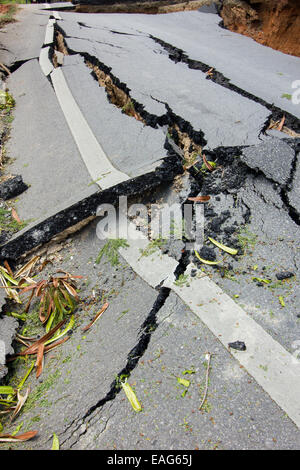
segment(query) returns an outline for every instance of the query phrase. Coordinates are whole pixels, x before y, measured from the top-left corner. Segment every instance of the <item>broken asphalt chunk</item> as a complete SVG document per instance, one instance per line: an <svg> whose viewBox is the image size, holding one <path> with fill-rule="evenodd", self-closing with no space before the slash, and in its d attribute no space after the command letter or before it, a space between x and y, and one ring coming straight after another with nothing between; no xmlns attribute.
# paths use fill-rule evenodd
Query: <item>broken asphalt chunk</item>
<svg viewBox="0 0 300 470"><path fill-rule="evenodd" d="M241 351L245 351L246 350L246 346L244 342L242 341L234 341L236 342L228 343L228 347L234 349Z"/></svg>
<svg viewBox="0 0 300 470"><path fill-rule="evenodd" d="M279 280L283 280L293 277L295 274L291 272L287 271L281 271L283 272L276 273L276 278Z"/></svg>
<svg viewBox="0 0 300 470"><path fill-rule="evenodd" d="M7 180L0 184L0 197L6 200L13 198L19 195L29 188L28 187L25 183L24 183L21 175L17 175Z"/></svg>
<svg viewBox="0 0 300 470"><path fill-rule="evenodd" d="M273 138L258 145L245 148L242 152L241 159L248 167L262 172L268 178L282 185L287 184L290 177L293 162L295 155L294 150L285 142L277 138Z"/></svg>

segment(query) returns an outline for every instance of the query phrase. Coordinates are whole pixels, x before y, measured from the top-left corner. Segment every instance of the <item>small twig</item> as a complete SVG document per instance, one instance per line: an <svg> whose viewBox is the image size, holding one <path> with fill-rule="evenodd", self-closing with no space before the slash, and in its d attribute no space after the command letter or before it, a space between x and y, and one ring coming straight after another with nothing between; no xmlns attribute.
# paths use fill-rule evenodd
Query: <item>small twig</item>
<svg viewBox="0 0 300 470"><path fill-rule="evenodd" d="M1 68L9 75L11 75L11 73L9 69L3 64L0 62L0 68Z"/></svg>
<svg viewBox="0 0 300 470"><path fill-rule="evenodd" d="M20 343L24 345L28 348L29 346L29 344L27 343L22 339L16 335L15 340L15 341Z"/></svg>
<svg viewBox="0 0 300 470"><path fill-rule="evenodd" d="M40 338L36 337L27 337L20 334L16 334L16 337L21 339L25 341L37 342L36 341Z"/></svg>
<svg viewBox="0 0 300 470"><path fill-rule="evenodd" d="M210 369L211 355L212 357L211 353L207 353L206 355L207 359L206 379L204 394L200 405L199 408L200 411L206 399L208 390L208 386L209 374Z"/></svg>

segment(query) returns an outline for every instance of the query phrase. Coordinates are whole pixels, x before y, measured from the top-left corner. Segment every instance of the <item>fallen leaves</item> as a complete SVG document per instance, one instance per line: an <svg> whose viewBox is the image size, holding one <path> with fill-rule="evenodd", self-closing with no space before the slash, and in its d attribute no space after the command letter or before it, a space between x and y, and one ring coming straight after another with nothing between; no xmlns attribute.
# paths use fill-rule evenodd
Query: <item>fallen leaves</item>
<svg viewBox="0 0 300 470"><path fill-rule="evenodd" d="M17 356L37 355L36 364L36 379L42 374L43 366L44 354L65 342L71 337L69 336L64 337L72 328L74 324L74 317L72 316L70 321L67 327L60 333L60 329L66 321L65 319L60 322L49 332L22 351L9 358L9 361L14 360ZM28 376L32 369L32 365L30 370L25 377L24 382Z"/></svg>
<svg viewBox="0 0 300 470"><path fill-rule="evenodd" d="M186 387L187 389L190 385L190 381L186 379L180 378L182 377L177 377L177 382L182 385Z"/></svg>
<svg viewBox="0 0 300 470"><path fill-rule="evenodd" d="M279 124L278 125L277 129L278 131L282 131L285 121L285 116L284 114Z"/></svg>
<svg viewBox="0 0 300 470"><path fill-rule="evenodd" d="M199 202L203 203L204 202L208 202L210 200L210 196L199 196L195 197L189 197L188 200L194 202Z"/></svg>
<svg viewBox="0 0 300 470"><path fill-rule="evenodd" d="M0 434L0 442L24 442L29 440L33 438L37 435L38 431L28 431L28 432L21 434L17 435L7 434Z"/></svg>
<svg viewBox="0 0 300 470"><path fill-rule="evenodd" d="M53 432L53 436L52 449L50 450L58 450L60 449L59 440L56 434L54 433Z"/></svg>
<svg viewBox="0 0 300 470"><path fill-rule="evenodd" d="M12 217L18 224L22 224L22 222L19 217L17 211L13 208L12 207L11 212Z"/></svg>
<svg viewBox="0 0 300 470"><path fill-rule="evenodd" d="M46 331L48 332L54 322L62 320L65 316L70 314L74 311L75 307L79 300L76 288L75 280L82 277L80 276L74 276L64 271L58 271L64 275L52 276L47 280L45 279L28 285L21 290L21 295L30 291L32 292L28 300L25 311L27 312L34 297L40 297L39 316L40 320L44 325L46 322Z"/></svg>
<svg viewBox="0 0 300 470"><path fill-rule="evenodd" d="M36 378L37 378L41 375L43 368L44 353L45 349L45 345L43 343L38 345L37 353L36 368Z"/></svg>
<svg viewBox="0 0 300 470"><path fill-rule="evenodd" d="M109 304L107 303L105 303L102 307L100 311L96 314L92 321L85 327L81 330L85 331L89 330L91 327L105 311L108 308Z"/></svg>
<svg viewBox="0 0 300 470"><path fill-rule="evenodd" d="M27 388L27 389L24 396L21 395L18 389L17 392L17 403L16 407L15 407L11 417L11 422L15 419L20 412L26 401L28 397L29 393L29 388Z"/></svg>
<svg viewBox="0 0 300 470"><path fill-rule="evenodd" d="M215 162L211 162L207 161L206 156L203 154L202 156L204 164L208 170L212 172L215 169L213 163Z"/></svg>
<svg viewBox="0 0 300 470"><path fill-rule="evenodd" d="M210 265L217 265L221 263L221 261L212 261L201 258L197 250L195 250L195 254L199 261L200 261L205 264Z"/></svg>
<svg viewBox="0 0 300 470"><path fill-rule="evenodd" d="M228 254L235 255L239 252L237 251L239 250L231 248L217 241L210 237L207 238L212 242L210 243L212 243L222 250L228 253Z"/></svg>
<svg viewBox="0 0 300 470"><path fill-rule="evenodd" d="M124 382L122 381L121 380L121 385L134 411L138 412L142 411L142 408L139 402L135 393L132 389L130 385L127 382L127 378Z"/></svg>

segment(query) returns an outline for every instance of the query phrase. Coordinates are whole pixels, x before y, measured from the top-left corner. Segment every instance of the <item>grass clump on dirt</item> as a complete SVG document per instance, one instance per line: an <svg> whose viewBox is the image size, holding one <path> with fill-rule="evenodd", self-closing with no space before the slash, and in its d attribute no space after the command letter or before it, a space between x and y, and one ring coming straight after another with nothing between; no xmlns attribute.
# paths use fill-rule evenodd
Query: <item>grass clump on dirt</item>
<svg viewBox="0 0 300 470"><path fill-rule="evenodd" d="M112 266L115 266L119 264L119 254L118 249L121 248L125 248L129 246L125 239L109 239L106 243L101 249L95 261L97 265L98 264L99 264L104 254Z"/></svg>

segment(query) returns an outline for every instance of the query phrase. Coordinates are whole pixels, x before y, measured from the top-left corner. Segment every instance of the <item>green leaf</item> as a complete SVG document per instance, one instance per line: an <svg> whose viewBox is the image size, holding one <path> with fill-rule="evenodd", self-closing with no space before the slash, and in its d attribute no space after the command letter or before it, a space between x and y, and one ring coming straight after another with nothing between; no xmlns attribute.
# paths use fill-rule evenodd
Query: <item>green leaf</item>
<svg viewBox="0 0 300 470"><path fill-rule="evenodd" d="M199 253L195 250L195 254L198 259L203 263L209 265L217 265L221 263L221 261L212 261L206 260L200 257Z"/></svg>
<svg viewBox="0 0 300 470"><path fill-rule="evenodd" d="M18 285L18 281L14 279L8 274L6 269L0 266L0 268L2 275L14 285Z"/></svg>
<svg viewBox="0 0 300 470"><path fill-rule="evenodd" d="M232 255L235 255L239 252L237 251L239 250L228 247L225 245L217 241L210 237L208 237L209 240L219 248L224 251Z"/></svg>
<svg viewBox="0 0 300 470"><path fill-rule="evenodd" d="M12 432L11 435L14 436L20 431L23 426L23 422L22 422L16 427L15 431Z"/></svg>
<svg viewBox="0 0 300 470"><path fill-rule="evenodd" d="M33 369L35 362L36 361L32 361L31 365L23 378L19 384L17 388L19 390L21 390L25 382Z"/></svg>
<svg viewBox="0 0 300 470"><path fill-rule="evenodd" d="M190 385L190 381L186 379L180 378L182 377L177 377L177 382L182 385L188 388Z"/></svg>
<svg viewBox="0 0 300 470"><path fill-rule="evenodd" d="M271 283L271 280L259 278L260 277L252 277L253 282L254 281L257 281L262 283L269 284Z"/></svg>
<svg viewBox="0 0 300 470"><path fill-rule="evenodd" d="M14 395L15 393L15 391L13 387L9 386L0 386L0 395Z"/></svg>
<svg viewBox="0 0 300 470"><path fill-rule="evenodd" d="M57 312L56 308L55 310L53 310L47 322L46 327L46 333L48 333L51 329L52 324L55 318Z"/></svg>
<svg viewBox="0 0 300 470"><path fill-rule="evenodd" d="M59 450L60 448L59 444L59 440L56 434L54 432L53 434L53 438L52 449L50 450Z"/></svg>
<svg viewBox="0 0 300 470"><path fill-rule="evenodd" d="M282 307L286 307L285 306L284 298L281 296L279 296L279 301Z"/></svg>
<svg viewBox="0 0 300 470"><path fill-rule="evenodd" d="M190 370L186 370L182 372L183 375L190 374L195 374L195 370L191 369Z"/></svg>
<svg viewBox="0 0 300 470"><path fill-rule="evenodd" d="M11 316L18 319L22 321L26 321L27 317L25 313L21 314L19 314L15 312L10 312L6 313L6 315Z"/></svg>
<svg viewBox="0 0 300 470"><path fill-rule="evenodd" d="M52 342L56 341L61 338L69 331L74 327L75 321L74 315L72 315L70 321L66 327L61 333L59 329L58 331L54 336L45 343L45 346L52 343Z"/></svg>
<svg viewBox="0 0 300 470"><path fill-rule="evenodd" d="M121 382L122 387L132 407L136 412L140 412L142 409L140 404L137 398L135 393L127 382L127 379L125 382Z"/></svg>

